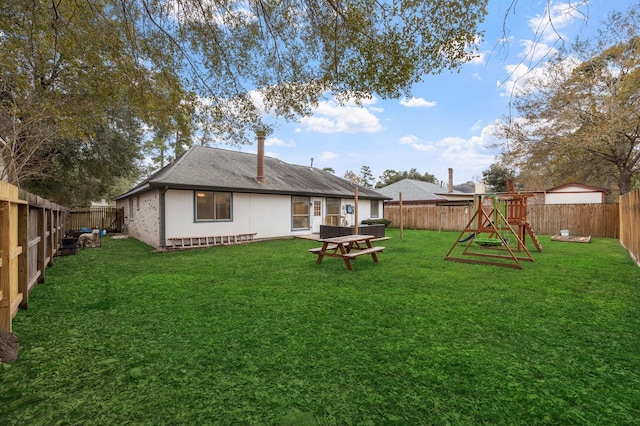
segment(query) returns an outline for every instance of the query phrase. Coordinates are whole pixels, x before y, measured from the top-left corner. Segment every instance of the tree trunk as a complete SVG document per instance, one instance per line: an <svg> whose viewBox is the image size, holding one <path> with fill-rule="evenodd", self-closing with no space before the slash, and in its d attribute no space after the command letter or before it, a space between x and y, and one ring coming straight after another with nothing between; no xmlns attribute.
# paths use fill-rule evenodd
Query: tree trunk
<svg viewBox="0 0 640 426"><path fill-rule="evenodd" d="M618 184L620 195L624 195L631 192L632 184L632 173L625 168L619 168L619 175Z"/></svg>

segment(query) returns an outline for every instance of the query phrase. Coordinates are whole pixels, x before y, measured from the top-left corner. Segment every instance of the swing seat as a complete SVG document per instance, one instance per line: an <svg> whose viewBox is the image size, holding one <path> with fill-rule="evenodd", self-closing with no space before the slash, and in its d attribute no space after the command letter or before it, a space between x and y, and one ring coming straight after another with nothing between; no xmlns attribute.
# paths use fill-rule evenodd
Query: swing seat
<svg viewBox="0 0 640 426"><path fill-rule="evenodd" d="M499 238L480 237L476 237L473 242L481 246L498 246L502 244L502 240Z"/></svg>
<svg viewBox="0 0 640 426"><path fill-rule="evenodd" d="M469 235L457 241L460 243L466 242L475 237L476 233L474 232Z"/></svg>

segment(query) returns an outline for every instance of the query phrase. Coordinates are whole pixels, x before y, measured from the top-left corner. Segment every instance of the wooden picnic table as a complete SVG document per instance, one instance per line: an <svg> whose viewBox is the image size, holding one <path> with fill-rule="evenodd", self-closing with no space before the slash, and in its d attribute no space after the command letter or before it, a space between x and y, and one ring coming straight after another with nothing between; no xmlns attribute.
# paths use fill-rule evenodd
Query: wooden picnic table
<svg viewBox="0 0 640 426"><path fill-rule="evenodd" d="M309 249L310 252L318 256L316 263L320 264L325 256L331 257L335 257L343 259L348 270L352 270L352 266L351 261L362 255L370 254L374 262L378 262L377 253L383 251L385 247L377 246L372 246L371 241L376 237L372 235L349 235L316 240L323 243L322 247Z"/></svg>

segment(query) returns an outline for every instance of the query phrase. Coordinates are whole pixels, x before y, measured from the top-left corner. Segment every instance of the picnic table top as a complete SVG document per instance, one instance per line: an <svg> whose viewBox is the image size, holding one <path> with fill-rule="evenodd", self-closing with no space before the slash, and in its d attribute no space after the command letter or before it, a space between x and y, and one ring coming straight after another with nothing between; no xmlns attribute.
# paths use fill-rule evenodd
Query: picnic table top
<svg viewBox="0 0 640 426"><path fill-rule="evenodd" d="M316 240L320 242L333 243L346 243L360 241L365 241L374 239L376 237L372 235L361 235L358 234L354 235L350 235L320 239Z"/></svg>

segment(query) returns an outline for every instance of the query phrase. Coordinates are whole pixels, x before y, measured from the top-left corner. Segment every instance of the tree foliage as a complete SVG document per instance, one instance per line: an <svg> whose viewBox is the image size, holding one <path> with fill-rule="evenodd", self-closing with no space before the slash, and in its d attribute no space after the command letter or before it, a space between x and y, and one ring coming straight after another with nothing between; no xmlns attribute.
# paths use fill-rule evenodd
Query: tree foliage
<svg viewBox="0 0 640 426"><path fill-rule="evenodd" d="M433 2L352 0L345 2L318 0L293 1L151 0L16 0L0 5L0 75L0 137L3 179L30 189L60 188L59 193L40 193L63 204L104 197L111 182L134 178L144 152L158 167L195 143L226 142L239 144L252 142L255 131L272 131L271 124L266 122L265 111L287 119L310 113L310 108L329 92L340 100L362 100L375 93L384 98L408 95L412 85L427 74L453 69L474 56L479 24L485 18L487 1L450 0ZM101 154L123 152L114 165L96 167L95 161L112 161ZM72 188L78 196L65 200L63 187Z"/></svg>
<svg viewBox="0 0 640 426"><path fill-rule="evenodd" d="M184 101L179 80L174 76L149 67L148 60L164 61L170 57L146 44L152 40L135 38L136 24L125 8L105 1L88 2L80 1L53 2L19 0L4 4L0 9L0 50L2 58L12 58L0 62L0 159L3 179L71 207L110 195L108 190L117 179L134 179L137 173L143 124L151 125L155 122L166 122L174 112L174 105ZM162 96L158 96L158 87L163 88Z"/></svg>
<svg viewBox="0 0 640 426"><path fill-rule="evenodd" d="M506 183L507 179L514 180L515 176L515 172L503 164L495 163L490 165L490 168L482 172L483 181L489 191L494 192L507 192L507 185Z"/></svg>
<svg viewBox="0 0 640 426"><path fill-rule="evenodd" d="M361 177L353 172L354 171L347 170L344 175L343 178L355 185L362 185L362 181Z"/></svg>
<svg viewBox="0 0 640 426"><path fill-rule="evenodd" d="M362 185L367 188L373 188L373 184L375 180L373 176L372 172L369 166L365 165L361 167L360 176L360 180Z"/></svg>
<svg viewBox="0 0 640 426"><path fill-rule="evenodd" d="M504 137L504 163L519 169L530 186L534 183L550 186L575 181L606 187L616 187L622 195L637 187L640 175L640 6L636 5L627 12L611 14L595 40L577 41L567 50L562 50L548 63L544 73L529 76L529 90L515 99L514 105L519 115L504 122L498 135Z"/></svg>
<svg viewBox="0 0 640 426"><path fill-rule="evenodd" d="M384 98L401 96L410 92L411 85L421 79L423 75L456 68L475 54L475 42L478 35L477 25L484 20L487 0L474 1L458 0L427 2L404 0L389 2L354 0L343 2L320 0L266 2L262 1L183 1L161 2L150 0L138 0L133 3L143 11L138 15L141 25L162 34L161 42L174 52L175 63L184 75L190 75L190 89L210 101L202 107L213 120L201 123L210 132L242 143L246 131L268 126L261 122L261 107L289 119L310 112L310 108L328 91L340 98L364 99L375 93ZM255 89L259 103L252 94Z"/></svg>
<svg viewBox="0 0 640 426"><path fill-rule="evenodd" d="M385 170L379 178L376 188L381 188L404 179L408 179L419 180L431 183L437 183L435 176L427 172L423 174L419 173L416 168L413 168L408 171L398 171L390 169Z"/></svg>

